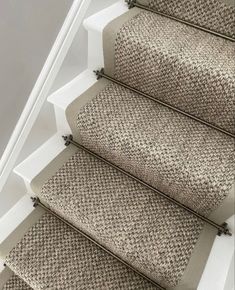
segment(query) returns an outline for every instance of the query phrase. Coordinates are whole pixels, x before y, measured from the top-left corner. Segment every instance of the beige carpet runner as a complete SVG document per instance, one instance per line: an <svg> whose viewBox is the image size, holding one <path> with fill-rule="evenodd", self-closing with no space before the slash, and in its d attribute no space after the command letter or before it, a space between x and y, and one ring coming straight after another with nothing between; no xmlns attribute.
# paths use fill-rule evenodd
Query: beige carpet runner
<svg viewBox="0 0 235 290"><path fill-rule="evenodd" d="M235 106L234 102L235 80L235 72L234 43L224 39L151 12L133 8L129 18L125 15L117 19L110 25L106 27L104 44L106 65L106 73L141 91L176 107L182 110L231 132L235 133ZM197 3L199 1L174 1L178 5L182 2ZM159 6L161 2L169 3L165 1L150 1ZM232 23L235 32L235 18ZM232 14L234 19L235 8Z"/></svg>
<svg viewBox="0 0 235 290"><path fill-rule="evenodd" d="M13 274L4 286L3 289L4 290L14 290L12 289L18 290L16 289L23 290L31 290L33 289L20 278L17 275Z"/></svg>
<svg viewBox="0 0 235 290"><path fill-rule="evenodd" d="M48 213L46 212L10 253L6 260L7 265L23 279L34 289L104 289L108 290L119 289L156 289L156 288L112 257L108 255L102 250L91 242ZM13 285L15 282L15 277L7 283ZM16 286L24 283L17 281ZM25 288L12 288L19 290Z"/></svg>
<svg viewBox="0 0 235 290"><path fill-rule="evenodd" d="M194 24L225 35L235 38L235 9L233 0L220 0L216 1L206 0L196 0L198 1L190 0L180 0L176 1L172 0L164 1L166 0L137 0L138 3L143 4L160 12L162 12L171 16L174 16L180 19L188 21Z"/></svg>
<svg viewBox="0 0 235 290"><path fill-rule="evenodd" d="M234 142L232 138L192 120L141 96L114 84L109 84L96 97L80 110L77 116L77 130L80 143L130 172L141 179L173 197L184 204L205 215L215 209L227 195L233 183L235 165Z"/></svg>
<svg viewBox="0 0 235 290"><path fill-rule="evenodd" d="M196 290L210 252L217 230L188 211L86 152L71 144L42 171L32 182L32 188L43 204L129 265L131 269L51 214L46 212L15 246L7 253L6 264L18 276L12 276L3 289L31 289L20 286L24 281L34 289L141 289ZM75 141L194 211L220 224L233 215L235 158L235 147L234 138L147 98L141 94L105 79L99 79L96 84L77 99L67 108L66 115ZM105 74L155 98L233 134L235 133L235 73L234 42L146 10L135 7L113 21L105 28L103 36L104 40ZM188 0L172 1L139 0L138 3L155 10L184 20L230 37L234 37L235 8L223 0L201 1ZM151 281L137 274L133 269L148 277ZM81 105L81 99L88 102Z"/></svg>

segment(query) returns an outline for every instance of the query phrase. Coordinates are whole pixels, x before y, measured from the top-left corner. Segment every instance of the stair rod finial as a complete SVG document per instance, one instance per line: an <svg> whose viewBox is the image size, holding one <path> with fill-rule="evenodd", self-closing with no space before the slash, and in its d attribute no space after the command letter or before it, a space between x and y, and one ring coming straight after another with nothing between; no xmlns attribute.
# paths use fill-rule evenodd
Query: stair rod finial
<svg viewBox="0 0 235 290"><path fill-rule="evenodd" d="M134 7L135 7L136 0L125 0L125 1L127 4L129 9L130 9Z"/></svg>
<svg viewBox="0 0 235 290"><path fill-rule="evenodd" d="M65 142L65 145L66 147L70 145L71 143L72 140L73 142L73 137L70 133L70 135L63 135L62 137Z"/></svg>
<svg viewBox="0 0 235 290"><path fill-rule="evenodd" d="M193 23L193 22L188 21L171 15L157 10L150 7L146 5L140 4L135 0L125 0L125 1L128 5L129 9L135 7L151 12L168 18L173 20L184 24L195 28L206 32L214 35L225 39L230 41L235 42L235 38L231 37L213 30L207 28Z"/></svg>
<svg viewBox="0 0 235 290"><path fill-rule="evenodd" d="M130 173L118 166L106 159L92 151L87 148L74 140L72 135L67 135L69 136L63 136L63 138L66 142L65 145L67 146L71 144L72 144L96 158L107 164L113 168L114 168L125 175L135 180L148 188L152 190L156 193L160 195L182 208L189 212L200 219L209 224L218 230L218 236L221 236L222 234L232 236L232 234L229 230L227 223L222 223L224 224L220 225L213 221L202 215L173 198L172 198L165 193L157 189Z"/></svg>
<svg viewBox="0 0 235 290"><path fill-rule="evenodd" d="M38 197L31 197L31 199L33 203L33 207L35 208L39 205L40 201Z"/></svg>
<svg viewBox="0 0 235 290"><path fill-rule="evenodd" d="M174 106L170 105L170 104L152 96L141 91L127 84L122 82L115 78L110 76L105 73L104 68L100 69L102 70L97 70L93 72L97 75L97 80L101 79L102 77L110 81L127 89L132 91L133 92L141 95L148 99L149 99L159 104L179 113L196 121L202 124L221 132L222 133L226 135L235 139L235 134L223 129L224 128L219 127L201 119Z"/></svg>
<svg viewBox="0 0 235 290"><path fill-rule="evenodd" d="M229 225L225 222L221 225L221 229L218 230L218 234L216 235L221 236L223 233L225 235L232 236L232 234L229 229L228 226Z"/></svg>
<svg viewBox="0 0 235 290"><path fill-rule="evenodd" d="M101 79L103 77L104 73L104 68L101 68L99 71L98 69L93 71L95 74L97 78L97 80Z"/></svg>

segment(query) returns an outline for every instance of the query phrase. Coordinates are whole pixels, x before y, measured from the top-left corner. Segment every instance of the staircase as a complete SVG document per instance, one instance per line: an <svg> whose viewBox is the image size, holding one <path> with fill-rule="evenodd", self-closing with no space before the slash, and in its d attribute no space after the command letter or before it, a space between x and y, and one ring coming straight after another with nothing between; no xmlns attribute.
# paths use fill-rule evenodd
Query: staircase
<svg viewBox="0 0 235 290"><path fill-rule="evenodd" d="M167 1L129 1L129 11L127 4L121 1L86 19L84 25L88 32L88 68L70 82L49 96L48 100L54 107L57 129L56 133L16 167L14 171L24 182L28 191L23 202L28 208L22 222L0 244L0 254L6 265L0 276L0 289L115 289L228 290L226 280L234 251L234 175L235 163L234 140L235 136L234 71L234 32L232 28L235 15L235 8L218 1L200 1L195 8L191 1L168 2ZM223 21L218 20L217 10L221 12Z"/></svg>

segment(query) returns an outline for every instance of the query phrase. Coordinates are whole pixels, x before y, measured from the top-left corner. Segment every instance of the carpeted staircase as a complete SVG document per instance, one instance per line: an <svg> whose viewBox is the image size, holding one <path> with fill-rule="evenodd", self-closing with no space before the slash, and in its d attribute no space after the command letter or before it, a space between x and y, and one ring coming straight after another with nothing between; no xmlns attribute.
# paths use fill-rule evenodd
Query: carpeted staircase
<svg viewBox="0 0 235 290"><path fill-rule="evenodd" d="M12 275L6 283L3 288L5 290L19 289L26 290L31 290L32 288L16 275L12 273Z"/></svg>
<svg viewBox="0 0 235 290"><path fill-rule="evenodd" d="M141 289L193 290L197 288L214 240L220 228L220 234L228 234L229 229L221 225L234 214L235 128L235 72L234 43L235 7L218 0L197 1L189 0L171 1L140 0L128 2L133 9L109 23L103 33L105 66L101 72L96 72L100 80L67 107L66 116L73 135L73 140L67 141L67 148L34 178L31 185L38 199L35 203L36 211L9 238L2 246L1 252L5 255L9 279L3 288L16 290L31 289ZM85 99L82 108L77 104Z"/></svg>

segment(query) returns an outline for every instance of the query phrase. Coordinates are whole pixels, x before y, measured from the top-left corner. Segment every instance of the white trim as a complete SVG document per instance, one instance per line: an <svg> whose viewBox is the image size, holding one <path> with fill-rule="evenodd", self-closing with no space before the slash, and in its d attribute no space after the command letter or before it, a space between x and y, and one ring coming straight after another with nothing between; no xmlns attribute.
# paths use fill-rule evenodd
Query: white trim
<svg viewBox="0 0 235 290"><path fill-rule="evenodd" d="M92 31L98 33L102 40L102 36L103 30L107 24L111 22L114 19L120 16L126 12L129 11L127 4L123 0L119 0L114 4L88 17L83 21L83 25L87 31Z"/></svg>
<svg viewBox="0 0 235 290"><path fill-rule="evenodd" d="M21 224L34 209L32 201L27 193L0 219L0 244L5 240L6 240L9 235Z"/></svg>
<svg viewBox="0 0 235 290"><path fill-rule="evenodd" d="M56 91L51 94L48 98L47 101L57 107L64 110L65 111L70 104L77 98L93 85L97 82L97 80L95 75L92 70L86 69L73 79L62 87Z"/></svg>
<svg viewBox="0 0 235 290"><path fill-rule="evenodd" d="M85 70L70 82L55 92L47 99L50 103L54 105L55 117L56 117L57 131L63 134L71 134L71 129L67 121L65 112L67 107L76 99L80 97L87 89L97 82L95 74L90 70Z"/></svg>
<svg viewBox="0 0 235 290"><path fill-rule="evenodd" d="M235 224L234 219L235 221L235 217L233 214L227 221L229 228L232 233L232 237L223 235L221 236L217 236L214 242L208 259L197 290L231 290L226 287L226 282L228 278L230 268L232 267L233 259L235 248L234 242Z"/></svg>
<svg viewBox="0 0 235 290"><path fill-rule="evenodd" d="M34 209L32 201L29 196L30 195L26 194L0 219L0 244L9 237L10 234L25 220ZM4 265L5 261L1 258L0 259L0 274L5 269Z"/></svg>
<svg viewBox="0 0 235 290"><path fill-rule="evenodd" d="M128 11L128 7L124 1L125 0L119 0L118 2L92 15L84 20L83 25L88 32L88 68L92 70L97 69L104 67L103 43L103 31L106 25L116 18Z"/></svg>
<svg viewBox="0 0 235 290"><path fill-rule="evenodd" d="M30 184L35 177L54 159L62 152L65 148L64 142L61 136L62 135L58 133L54 135L44 143L35 151L30 155L23 161L15 167L14 172L16 174L21 177L24 181L28 193L32 196L36 195L35 194L31 188Z"/></svg>
<svg viewBox="0 0 235 290"><path fill-rule="evenodd" d="M91 1L92 0L74 0L73 4L58 35L44 66L31 93L21 116L16 126L0 162L0 191L1 191L6 181L14 166L20 152L41 109L41 108L45 101L58 72L69 49L77 31L82 23L83 19Z"/></svg>
<svg viewBox="0 0 235 290"><path fill-rule="evenodd" d="M4 260L0 258L0 275L1 273L5 268L4 263L6 262Z"/></svg>

